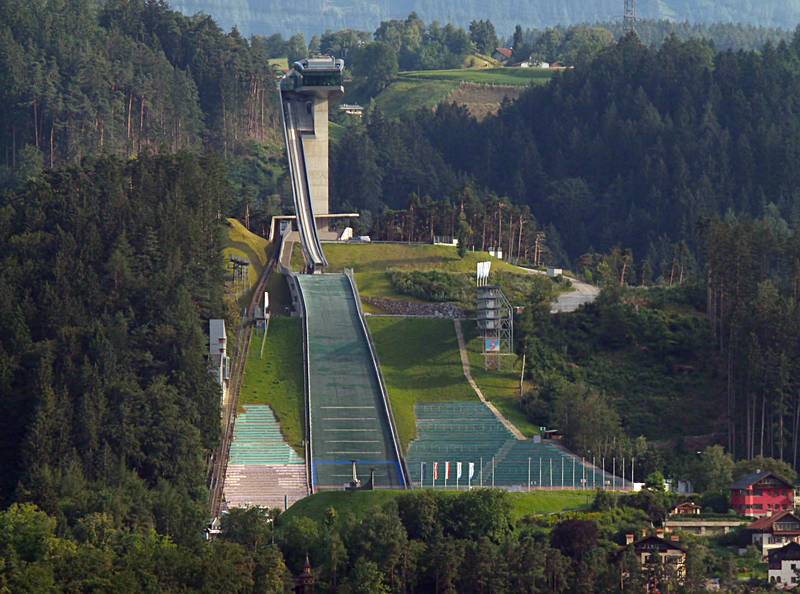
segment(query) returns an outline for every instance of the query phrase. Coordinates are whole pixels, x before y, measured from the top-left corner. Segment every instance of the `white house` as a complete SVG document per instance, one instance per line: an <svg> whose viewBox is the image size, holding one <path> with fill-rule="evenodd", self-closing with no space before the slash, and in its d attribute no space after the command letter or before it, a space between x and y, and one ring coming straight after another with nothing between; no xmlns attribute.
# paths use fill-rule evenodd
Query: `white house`
<svg viewBox="0 0 800 594"><path fill-rule="evenodd" d="M800 544L793 542L781 548L770 550L768 556L768 576L770 584L774 584L779 589L791 589L796 587L799 582L798 577L800 574Z"/></svg>
<svg viewBox="0 0 800 594"><path fill-rule="evenodd" d="M547 276L551 278L557 278L563 275L563 270L560 268L548 268L547 271Z"/></svg>

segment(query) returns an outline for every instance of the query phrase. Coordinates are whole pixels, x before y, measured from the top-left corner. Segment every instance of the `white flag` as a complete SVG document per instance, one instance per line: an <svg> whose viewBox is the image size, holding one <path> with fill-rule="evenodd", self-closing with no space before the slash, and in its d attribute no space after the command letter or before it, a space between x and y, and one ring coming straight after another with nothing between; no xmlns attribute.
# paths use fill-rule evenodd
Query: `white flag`
<svg viewBox="0 0 800 594"><path fill-rule="evenodd" d="M458 480L461 478L462 474L462 462L457 462L456 465L456 479Z"/></svg>
<svg viewBox="0 0 800 594"><path fill-rule="evenodd" d="M474 475L474 463L469 461L468 466L468 480L472 479Z"/></svg>
<svg viewBox="0 0 800 594"><path fill-rule="evenodd" d="M449 461L445 461L445 481L450 479L450 463Z"/></svg>

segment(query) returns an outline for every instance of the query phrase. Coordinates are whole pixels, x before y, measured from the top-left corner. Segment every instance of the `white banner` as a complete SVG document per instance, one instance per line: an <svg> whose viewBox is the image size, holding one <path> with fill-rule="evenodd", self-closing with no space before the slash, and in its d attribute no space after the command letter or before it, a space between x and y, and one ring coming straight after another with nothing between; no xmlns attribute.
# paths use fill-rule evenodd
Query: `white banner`
<svg viewBox="0 0 800 594"><path fill-rule="evenodd" d="M458 480L461 478L462 474L462 462L457 462L456 465L456 479Z"/></svg>
<svg viewBox="0 0 800 594"><path fill-rule="evenodd" d="M449 461L445 461L445 481L449 480L450 478L450 465Z"/></svg>
<svg viewBox="0 0 800 594"><path fill-rule="evenodd" d="M473 479L475 466L473 462L469 462L468 465L468 478L469 480Z"/></svg>

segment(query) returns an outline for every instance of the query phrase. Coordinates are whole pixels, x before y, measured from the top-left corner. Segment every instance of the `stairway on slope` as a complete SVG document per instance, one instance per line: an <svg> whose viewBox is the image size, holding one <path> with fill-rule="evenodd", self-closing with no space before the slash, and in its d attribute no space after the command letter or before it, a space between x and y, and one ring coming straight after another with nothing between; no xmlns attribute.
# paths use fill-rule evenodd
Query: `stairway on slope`
<svg viewBox="0 0 800 594"><path fill-rule="evenodd" d="M306 470L304 461L284 440L278 423L270 407L266 405L245 405L242 412L236 418L225 480L223 496L227 508L256 506L271 508L284 508L285 501L290 505L308 495Z"/></svg>

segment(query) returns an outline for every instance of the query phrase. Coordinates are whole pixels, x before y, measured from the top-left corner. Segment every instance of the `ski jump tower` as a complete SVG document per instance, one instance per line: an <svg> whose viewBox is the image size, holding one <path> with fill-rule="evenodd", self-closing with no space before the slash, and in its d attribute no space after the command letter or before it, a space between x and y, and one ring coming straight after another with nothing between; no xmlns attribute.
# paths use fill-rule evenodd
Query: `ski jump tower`
<svg viewBox="0 0 800 594"><path fill-rule="evenodd" d="M328 114L330 101L343 96L343 61L332 57L306 58L294 63L293 67L280 83L282 113L295 208L298 226L308 269L312 272L319 272L328 265L321 248L319 233L327 231L326 219L329 214L328 134Z"/></svg>

